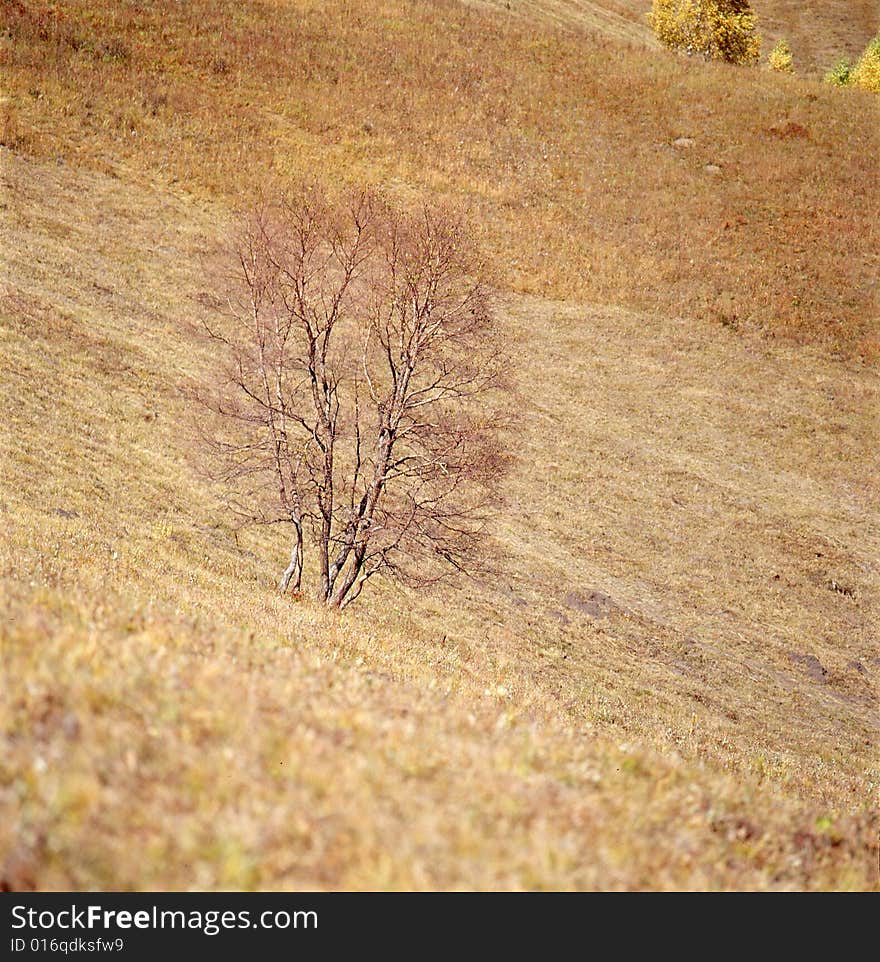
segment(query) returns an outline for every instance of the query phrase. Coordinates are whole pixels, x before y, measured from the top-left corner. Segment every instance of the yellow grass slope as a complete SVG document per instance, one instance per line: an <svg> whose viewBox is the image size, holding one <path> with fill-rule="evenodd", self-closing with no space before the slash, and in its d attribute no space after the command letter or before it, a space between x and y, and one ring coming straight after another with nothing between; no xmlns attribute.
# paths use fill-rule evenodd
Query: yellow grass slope
<svg viewBox="0 0 880 962"><path fill-rule="evenodd" d="M791 44L797 70L809 73L823 74L842 59L856 61L876 32L880 21L880 2L876 0L836 0L806 3L795 0L753 0L752 5L757 15L759 29L766 39L765 51L769 51L777 38L785 37Z"/></svg>
<svg viewBox="0 0 880 962"><path fill-rule="evenodd" d="M778 38L785 37L792 46L799 72L814 74L825 72L842 58L855 61L875 34L880 20L880 2L876 0L831 0L811 2L800 0L751 0L758 30L764 41L763 50L767 53ZM651 6L650 0L470 0L476 5L491 9L498 15L510 16L603 34L629 44L644 46L655 43L644 17Z"/></svg>
<svg viewBox="0 0 880 962"><path fill-rule="evenodd" d="M15 888L877 887L877 756L880 593L877 331L878 99L800 79L687 62L593 27L588 34L557 21L446 2L272 2L154 5L75 1L63 6L0 0L3 86L0 114L0 398L0 885ZM468 209L503 282L501 332L514 358L517 418L508 440L515 459L496 533L499 564L492 576L454 591L411 595L383 585L343 618L274 597L272 586L287 549L279 530L235 538L193 468L181 385L212 363L198 327L214 304L210 275L236 206L260 180L318 173L332 185L370 181L408 202L435 195ZM601 4L641 31L635 3Z"/></svg>
<svg viewBox="0 0 880 962"><path fill-rule="evenodd" d="M285 544L267 536L234 540L189 466L179 384L210 362L196 328L210 301L202 266L224 232L225 210L59 165L29 162L3 151L2 316L2 495L0 843L7 887L872 887L876 877L877 581L876 374L680 321L513 298L503 311L503 328L517 355L522 411L511 444L517 459L499 532L500 568L485 582L438 596L379 590L344 618L276 599L271 587Z"/></svg>
<svg viewBox="0 0 880 962"><path fill-rule="evenodd" d="M429 195L472 210L484 249L505 284L516 291L693 317L827 345L828 350L877 359L877 278L880 246L880 101L867 91L841 90L811 80L696 61L625 42L604 29L585 33L543 19L454 2L272 0L229 6L212 0L162 6L75 0L61 7L1 0L0 50L5 68L0 140L13 150L90 169L112 170L122 163L131 175L240 203L265 180L318 174L331 185L372 182L410 201Z"/></svg>
<svg viewBox="0 0 880 962"><path fill-rule="evenodd" d="M639 45L653 45L653 38L646 25L645 14L650 5L636 0L468 0L476 6L482 6L498 15L517 17L525 20L600 33L616 40Z"/></svg>

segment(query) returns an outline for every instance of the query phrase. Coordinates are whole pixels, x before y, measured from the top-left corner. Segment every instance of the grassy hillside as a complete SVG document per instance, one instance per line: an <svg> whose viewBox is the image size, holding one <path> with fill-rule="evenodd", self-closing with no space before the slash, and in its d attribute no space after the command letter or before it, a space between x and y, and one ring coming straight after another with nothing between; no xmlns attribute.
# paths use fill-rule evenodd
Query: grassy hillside
<svg viewBox="0 0 880 962"><path fill-rule="evenodd" d="M841 90L764 71L693 63L667 53L622 45L606 32L580 33L453 2L253 2L230 8L213 0L181 4L123 4L78 0L50 11L40 3L2 0L6 87L2 140L12 149L90 169L108 170L238 202L266 178L319 173L331 184L368 180L411 198L430 192L470 208L481 228L483 244L511 289L550 297L613 303L822 342L851 354L876 357L880 101L866 92Z"/></svg>
<svg viewBox="0 0 880 962"><path fill-rule="evenodd" d="M207 361L193 327L207 308L201 264L223 228L224 210L58 165L27 163L4 152L3 351L2 752L0 791L4 884L16 887L566 886L859 887L876 884L877 571L876 376L814 355L749 343L705 325L516 298L505 311L505 328L516 350L524 404L513 448L519 453L497 542L503 562L492 579L446 596L379 591L341 619L272 595L284 544L254 537L236 543L188 464L179 382Z"/></svg>
<svg viewBox="0 0 880 962"><path fill-rule="evenodd" d="M868 97L755 74L731 90L730 73L534 26L526 30L453 4L364 3L255 5L222 26L217 3L175 5L129 4L130 27L106 4L69 4L69 19L45 40L18 21L6 38L6 145L0 152L0 517L0 888L878 888L877 760L880 587L879 375L870 360L876 225L871 126L849 108L875 109ZM235 536L193 467L182 384L212 363L199 325L214 309L210 278L236 205L265 166L279 176L314 166L331 181L371 178L414 200L429 189L471 205L508 288L501 293L501 326L515 363L516 419L508 441L515 458L495 536L498 568L478 583L421 594L382 585L342 617L273 594L286 546L277 530ZM712 230L701 215L747 199L756 206L722 251L700 246ZM696 116L741 165L699 191L706 135L682 124ZM675 221L680 231L651 249L653 270L675 263L678 280L638 273L641 230L664 231ZM802 292L800 314L764 323L787 264L786 285ZM720 277L746 267L765 288L716 289ZM811 127L757 136L762 124L783 117ZM550 258L541 255L555 222L572 226ZM701 290L725 297L717 312L699 307ZM574 95L573 79L589 80L599 100ZM595 153L574 175L575 143ZM672 133L694 135L691 149L670 147ZM614 62L625 88L599 80ZM332 53L327 24L346 38ZM795 332L812 345L761 334ZM578 277L578 256L596 266Z"/></svg>
<svg viewBox="0 0 880 962"><path fill-rule="evenodd" d="M798 0L754 0L753 6L758 16L760 29L766 40L765 51L782 35L791 43L799 71L823 74L842 58L856 61L880 26L880 2L876 0L831 0L825 3L805 3Z"/></svg>
<svg viewBox="0 0 880 962"><path fill-rule="evenodd" d="M800 0L751 0L766 54L780 36L788 39L794 51L798 72L808 75L821 75L844 57L855 61L875 34L880 23L880 2L876 0L827 0L823 2L804 2ZM652 0L472 0L473 4L492 9L499 14L601 33L633 45L652 45L652 38L644 16Z"/></svg>
<svg viewBox="0 0 880 962"><path fill-rule="evenodd" d="M655 45L645 19L645 13L650 7L650 1L638 0L515 0L469 0L473 5L485 8L503 16L517 17L530 21L599 33L623 42L636 45Z"/></svg>

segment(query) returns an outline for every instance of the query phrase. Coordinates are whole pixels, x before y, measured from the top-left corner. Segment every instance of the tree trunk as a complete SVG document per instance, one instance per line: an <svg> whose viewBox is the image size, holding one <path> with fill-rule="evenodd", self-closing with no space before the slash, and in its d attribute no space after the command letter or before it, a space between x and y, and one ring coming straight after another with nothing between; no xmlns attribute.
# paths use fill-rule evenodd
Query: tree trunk
<svg viewBox="0 0 880 962"><path fill-rule="evenodd" d="M342 608L349 593L361 574L366 546L362 543L357 545L352 553L348 570L344 574L343 579L337 587L328 602L328 606Z"/></svg>
<svg viewBox="0 0 880 962"><path fill-rule="evenodd" d="M303 539L301 522L294 522L296 531L296 540L289 565L283 574L278 587L279 591L283 596L291 585L294 593L300 593L303 563Z"/></svg>
<svg viewBox="0 0 880 962"><path fill-rule="evenodd" d="M360 506L359 514L353 526L351 536L335 564L326 603L331 607L342 608L349 593L361 575L367 548L367 542L372 534L370 529L376 508L383 494L386 474L394 446L394 436L388 428L383 426L381 430L375 469L373 478ZM341 573L342 581L336 585L336 579ZM349 566L348 571L343 571L346 562Z"/></svg>

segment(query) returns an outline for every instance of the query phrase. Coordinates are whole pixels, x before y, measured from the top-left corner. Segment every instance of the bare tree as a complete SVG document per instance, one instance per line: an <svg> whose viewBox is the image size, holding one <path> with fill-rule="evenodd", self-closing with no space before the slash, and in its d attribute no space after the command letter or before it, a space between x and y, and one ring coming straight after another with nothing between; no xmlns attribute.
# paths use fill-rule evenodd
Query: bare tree
<svg viewBox="0 0 880 962"><path fill-rule="evenodd" d="M455 572L467 572L477 557L504 460L498 445L496 392L501 367L493 339L493 319L482 270L460 221L427 206L408 216L365 192L344 206L333 206L314 187L260 209L250 217L235 247L235 282L229 309L208 330L219 349L217 382L198 396L213 416L207 436L214 455L214 475L242 523L289 523L293 532L290 561L278 589L300 591L305 570L307 540L316 550L318 598L331 607L344 607L356 599L369 579L380 573L421 585Z"/></svg>

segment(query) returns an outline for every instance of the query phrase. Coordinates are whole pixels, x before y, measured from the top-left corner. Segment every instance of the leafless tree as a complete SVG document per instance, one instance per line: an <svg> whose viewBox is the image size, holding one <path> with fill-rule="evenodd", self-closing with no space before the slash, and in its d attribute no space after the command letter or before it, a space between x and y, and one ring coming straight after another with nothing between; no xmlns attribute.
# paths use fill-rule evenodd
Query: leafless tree
<svg viewBox="0 0 880 962"><path fill-rule="evenodd" d="M304 188L291 198L264 205L249 218L235 246L235 282L229 304L207 331L219 350L214 385L199 392L215 469L229 505L244 523L288 523L293 531L290 562L280 579L279 591L301 591L309 545L316 549L318 599L340 609L357 599L368 580L380 573L421 585L457 571L466 573L477 557L504 462L497 438L500 356L494 345L492 310L481 267L460 220L426 206L415 215L403 213L365 192L343 205L331 205L316 188Z"/></svg>

